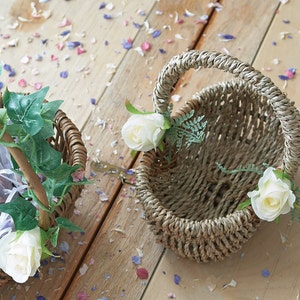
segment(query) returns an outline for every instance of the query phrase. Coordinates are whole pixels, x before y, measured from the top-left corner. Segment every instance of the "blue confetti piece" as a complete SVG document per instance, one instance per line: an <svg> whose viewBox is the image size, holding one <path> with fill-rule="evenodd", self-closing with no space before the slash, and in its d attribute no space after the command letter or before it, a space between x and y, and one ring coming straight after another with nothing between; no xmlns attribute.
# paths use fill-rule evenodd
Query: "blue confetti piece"
<svg viewBox="0 0 300 300"><path fill-rule="evenodd" d="M175 274L174 277L174 282L176 285L180 285L179 284L181 280L181 277L179 275Z"/></svg>
<svg viewBox="0 0 300 300"><path fill-rule="evenodd" d="M112 16L108 14L105 14L103 15L104 19L108 19L106 20L112 19Z"/></svg>
<svg viewBox="0 0 300 300"><path fill-rule="evenodd" d="M122 43L123 48L127 50L131 49L132 47L132 41L128 40L123 40Z"/></svg>
<svg viewBox="0 0 300 300"><path fill-rule="evenodd" d="M13 70L9 73L9 77L14 77L16 74L17 73Z"/></svg>
<svg viewBox="0 0 300 300"><path fill-rule="evenodd" d="M36 300L45 300L47 299L43 296L36 296Z"/></svg>
<svg viewBox="0 0 300 300"><path fill-rule="evenodd" d="M81 43L77 41L69 42L68 40L66 43L66 46L70 49L76 48L77 47L81 45Z"/></svg>
<svg viewBox="0 0 300 300"><path fill-rule="evenodd" d="M66 78L68 77L68 71L63 71L61 72L60 73L60 77L65 79Z"/></svg>
<svg viewBox="0 0 300 300"><path fill-rule="evenodd" d="M132 262L136 265L140 265L141 263L141 257L139 256L132 256Z"/></svg>
<svg viewBox="0 0 300 300"><path fill-rule="evenodd" d="M4 85L3 82L0 81L0 91L2 89Z"/></svg>
<svg viewBox="0 0 300 300"><path fill-rule="evenodd" d="M263 269L261 273L262 276L265 277L265 278L270 276L270 271L267 269Z"/></svg>
<svg viewBox="0 0 300 300"><path fill-rule="evenodd" d="M160 48L159 51L161 54L165 54L166 52L164 49Z"/></svg>
<svg viewBox="0 0 300 300"><path fill-rule="evenodd" d="M13 71L12 70L12 67L10 65L6 64L4 64L3 67L3 69L9 72Z"/></svg>
<svg viewBox="0 0 300 300"><path fill-rule="evenodd" d="M43 45L47 44L48 40L49 39L42 39L41 41Z"/></svg>
<svg viewBox="0 0 300 300"><path fill-rule="evenodd" d="M229 41L235 39L235 37L233 35L229 34L218 34L218 38L219 36L220 40L225 41Z"/></svg>
<svg viewBox="0 0 300 300"><path fill-rule="evenodd" d="M290 78L288 76L284 75L279 75L278 77L282 80L287 80Z"/></svg>
<svg viewBox="0 0 300 300"><path fill-rule="evenodd" d="M65 36L69 34L70 34L70 30L66 30L67 31L63 31L61 34L60 32L60 36Z"/></svg>
<svg viewBox="0 0 300 300"><path fill-rule="evenodd" d="M91 104L94 105L96 104L96 99L95 98L91 98L90 101Z"/></svg>
<svg viewBox="0 0 300 300"><path fill-rule="evenodd" d="M129 170L126 170L126 174L129 175L133 175L134 173L135 172L131 169L127 169Z"/></svg>
<svg viewBox="0 0 300 300"><path fill-rule="evenodd" d="M161 31L160 30L156 30L152 33L152 37L155 38L159 37L161 35Z"/></svg>

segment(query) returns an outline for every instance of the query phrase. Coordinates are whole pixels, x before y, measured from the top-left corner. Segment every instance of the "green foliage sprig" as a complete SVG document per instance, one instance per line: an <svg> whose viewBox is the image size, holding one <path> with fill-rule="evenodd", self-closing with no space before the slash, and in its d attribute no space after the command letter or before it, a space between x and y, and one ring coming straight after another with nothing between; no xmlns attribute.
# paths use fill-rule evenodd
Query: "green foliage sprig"
<svg viewBox="0 0 300 300"><path fill-rule="evenodd" d="M21 176L24 183L28 185L26 192L19 196L11 202L0 205L0 212L8 213L12 217L16 231L24 231L34 229L39 223L39 218L42 213L53 213L57 206L60 206L64 196L73 185L80 185L88 183L87 179L83 176L80 181L74 181L72 175L80 171L81 165L71 166L66 163L62 162L62 153L56 150L49 144L48 139L54 135L53 120L58 109L63 101L59 100L48 102L43 101L49 89L50 88L46 87L36 92L26 95L20 93L16 93L6 90L3 96L3 108L0 108L0 144L4 145L10 150L18 149L26 157L21 159L21 163L30 165L34 173L29 176L35 175L34 179L37 184L36 179L43 178L42 185L47 201L46 205L39 197L40 194L36 188L36 185L28 181L28 170L21 168L14 157L13 162L15 172ZM60 217L56 219L56 226L49 228L42 228L44 233L42 236L44 242L49 239L54 248L57 244L59 229L64 228L70 231L84 231L81 228L73 224L67 219ZM44 248L44 253L48 251Z"/></svg>

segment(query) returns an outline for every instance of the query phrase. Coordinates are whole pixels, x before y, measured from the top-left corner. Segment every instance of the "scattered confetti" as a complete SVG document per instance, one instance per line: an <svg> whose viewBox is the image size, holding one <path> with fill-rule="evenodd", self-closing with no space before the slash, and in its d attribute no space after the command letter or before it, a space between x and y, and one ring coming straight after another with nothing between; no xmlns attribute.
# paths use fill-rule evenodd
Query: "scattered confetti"
<svg viewBox="0 0 300 300"><path fill-rule="evenodd" d="M224 285L223 284L223 289L227 288L228 287L236 287L237 285L237 283L233 278L230 282Z"/></svg>
<svg viewBox="0 0 300 300"><path fill-rule="evenodd" d="M131 257L133 264L138 265L142 264L141 263L141 257L139 256L134 255L133 257L132 255L132 259Z"/></svg>
<svg viewBox="0 0 300 300"><path fill-rule="evenodd" d="M21 79L18 81L18 85L21 87L26 87L27 85L27 83L25 79Z"/></svg>
<svg viewBox="0 0 300 300"><path fill-rule="evenodd" d="M60 77L63 78L67 78L68 76L68 71L61 71L60 73Z"/></svg>
<svg viewBox="0 0 300 300"><path fill-rule="evenodd" d="M88 294L84 291L79 291L77 294L77 300L87 300L88 298Z"/></svg>
<svg viewBox="0 0 300 300"><path fill-rule="evenodd" d="M151 44L148 42L143 42L141 46L141 49L144 51L149 51L151 48Z"/></svg>
<svg viewBox="0 0 300 300"><path fill-rule="evenodd" d="M155 38L159 37L161 35L161 31L160 30L156 30L152 33L152 37Z"/></svg>
<svg viewBox="0 0 300 300"><path fill-rule="evenodd" d="M175 274L174 275L174 283L177 285L179 285L181 280L181 277L179 275Z"/></svg>
<svg viewBox="0 0 300 300"><path fill-rule="evenodd" d="M124 49L128 50L132 48L133 43L132 39L126 39L128 40L123 40L122 43L122 45Z"/></svg>
<svg viewBox="0 0 300 300"><path fill-rule="evenodd" d="M144 268L137 268L136 271L136 273L139 279L145 280L148 279L149 275L148 271Z"/></svg>
<svg viewBox="0 0 300 300"><path fill-rule="evenodd" d="M87 272L89 267L88 266L88 265L84 263L80 269L79 270L81 276L86 274L86 272Z"/></svg>
<svg viewBox="0 0 300 300"><path fill-rule="evenodd" d="M231 41L232 40L236 38L232 35L230 34L220 34L222 33L218 34L219 40L225 42Z"/></svg>
<svg viewBox="0 0 300 300"><path fill-rule="evenodd" d="M264 269L261 271L261 275L266 278L267 277L271 276L270 275L270 271L268 269Z"/></svg>

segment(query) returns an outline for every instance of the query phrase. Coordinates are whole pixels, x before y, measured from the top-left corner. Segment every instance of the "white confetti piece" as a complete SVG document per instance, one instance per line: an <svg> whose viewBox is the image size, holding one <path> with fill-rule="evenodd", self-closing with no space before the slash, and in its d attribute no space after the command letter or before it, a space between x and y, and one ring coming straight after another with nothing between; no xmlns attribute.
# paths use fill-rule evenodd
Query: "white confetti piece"
<svg viewBox="0 0 300 300"><path fill-rule="evenodd" d="M175 38L178 39L182 39L180 40L184 39L181 34L177 33L179 34L175 34Z"/></svg>
<svg viewBox="0 0 300 300"><path fill-rule="evenodd" d="M177 94L175 94L171 96L172 101L175 102L179 102L181 100L181 96Z"/></svg>
<svg viewBox="0 0 300 300"><path fill-rule="evenodd" d="M86 274L87 270L88 272L88 268L89 268L87 264L83 264L83 265L79 270L81 276Z"/></svg>
<svg viewBox="0 0 300 300"><path fill-rule="evenodd" d="M233 278L230 282L224 285L223 284L223 289L227 288L228 287L236 287L237 285L237 283Z"/></svg>

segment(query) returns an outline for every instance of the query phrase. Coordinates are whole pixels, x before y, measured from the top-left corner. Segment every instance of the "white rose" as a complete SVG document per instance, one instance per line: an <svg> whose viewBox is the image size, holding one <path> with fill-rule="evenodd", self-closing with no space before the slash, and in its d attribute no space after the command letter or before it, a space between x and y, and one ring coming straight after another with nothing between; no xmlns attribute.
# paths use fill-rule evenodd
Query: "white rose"
<svg viewBox="0 0 300 300"><path fill-rule="evenodd" d="M252 191L247 194L251 200L251 204L253 209L256 214L260 219L268 221L272 221L276 219L280 214L284 214L288 213L293 206L296 199L295 195L291 190L291 182L287 179L281 179L276 176L274 172L275 168L270 167L265 170L263 175L260 179L258 183L258 190Z"/></svg>
<svg viewBox="0 0 300 300"><path fill-rule="evenodd" d="M12 277L14 281L19 283L23 283L27 280L29 276L33 276L36 272L39 267L42 253L41 242L41 234L40 229L41 228L37 227L31 230L22 232L10 232L3 236L0 240L0 268L7 274Z"/></svg>
<svg viewBox="0 0 300 300"><path fill-rule="evenodd" d="M122 127L122 136L124 140L128 147L134 150L139 151L148 151L157 147L163 136L165 132L164 125L164 116L158 113L151 113L153 114L132 115L128 120Z"/></svg>

